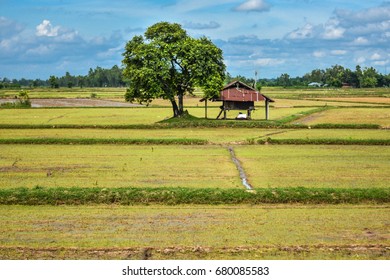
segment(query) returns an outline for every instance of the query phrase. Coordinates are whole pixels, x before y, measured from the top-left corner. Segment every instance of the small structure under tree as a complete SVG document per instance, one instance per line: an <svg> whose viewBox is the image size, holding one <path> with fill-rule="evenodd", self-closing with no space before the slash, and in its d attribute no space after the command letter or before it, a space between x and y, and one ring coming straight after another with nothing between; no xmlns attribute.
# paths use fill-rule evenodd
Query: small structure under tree
<svg viewBox="0 0 390 280"><path fill-rule="evenodd" d="M269 103L275 101L270 98L264 95L257 91L253 88L239 81L233 81L224 87L220 93L220 97L209 100L214 101L222 101L221 111L217 117L218 120L223 113L223 119L226 119L226 113L230 110L234 110L247 111L246 118L251 120L251 112L255 110L255 106L254 102L265 101L265 119L268 120L269 118ZM206 110L205 114L207 119L207 99L200 99L206 102Z"/></svg>

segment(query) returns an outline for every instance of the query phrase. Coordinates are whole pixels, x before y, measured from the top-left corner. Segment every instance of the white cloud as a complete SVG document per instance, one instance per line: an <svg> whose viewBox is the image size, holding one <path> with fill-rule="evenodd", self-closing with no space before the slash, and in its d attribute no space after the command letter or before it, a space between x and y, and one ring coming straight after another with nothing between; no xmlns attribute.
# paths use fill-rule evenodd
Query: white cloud
<svg viewBox="0 0 390 280"><path fill-rule="evenodd" d="M314 51L313 54L314 57L319 58L325 57L326 53L322 51Z"/></svg>
<svg viewBox="0 0 390 280"><path fill-rule="evenodd" d="M296 29L287 35L286 37L290 39L300 39L311 38L313 35L313 30L314 26L309 23L307 23L301 28Z"/></svg>
<svg viewBox="0 0 390 280"><path fill-rule="evenodd" d="M235 8L236 11L255 12L262 12L269 11L271 7L270 3L269 5L265 0L249 0L247 1L246 1Z"/></svg>
<svg viewBox="0 0 390 280"><path fill-rule="evenodd" d="M390 18L390 2L384 2L383 5L366 9L360 11L344 10L335 10L335 14L337 18L341 19L341 24L346 27L352 27L358 25L364 25L372 23L378 23L388 21Z"/></svg>
<svg viewBox="0 0 390 280"><path fill-rule="evenodd" d="M326 26L323 34L323 38L331 40L338 39L342 38L346 30L345 29L334 25L329 25L331 26Z"/></svg>
<svg viewBox="0 0 390 280"><path fill-rule="evenodd" d="M359 58L355 59L355 61L357 64L361 64L365 62L366 60L366 58L361 56L362 57L357 57Z"/></svg>
<svg viewBox="0 0 390 280"><path fill-rule="evenodd" d="M49 45L40 45L38 46L30 49L26 51L26 55L34 55L41 56L50 54L52 50L51 49Z"/></svg>
<svg viewBox="0 0 390 280"><path fill-rule="evenodd" d="M388 60L383 60L379 61L375 61L373 64L376 66L383 66L388 65L390 61Z"/></svg>
<svg viewBox="0 0 390 280"><path fill-rule="evenodd" d="M369 43L368 39L367 39L363 37L360 37L356 38L353 42L353 44L358 45L365 45Z"/></svg>
<svg viewBox="0 0 390 280"><path fill-rule="evenodd" d="M256 66L272 66L279 65L285 63L285 60L283 59L265 58L261 58L263 59L257 59L253 61L253 64Z"/></svg>
<svg viewBox="0 0 390 280"><path fill-rule="evenodd" d="M344 55L348 52L345 50L332 50L331 53L333 55Z"/></svg>
<svg viewBox="0 0 390 280"><path fill-rule="evenodd" d="M45 19L43 22L36 27L36 35L40 37L40 36L44 36L51 37L58 36L58 31L59 33L60 26L53 27L50 21Z"/></svg>
<svg viewBox="0 0 390 280"><path fill-rule="evenodd" d="M382 58L380 54L376 53L375 53L369 58L372 60L380 60Z"/></svg>

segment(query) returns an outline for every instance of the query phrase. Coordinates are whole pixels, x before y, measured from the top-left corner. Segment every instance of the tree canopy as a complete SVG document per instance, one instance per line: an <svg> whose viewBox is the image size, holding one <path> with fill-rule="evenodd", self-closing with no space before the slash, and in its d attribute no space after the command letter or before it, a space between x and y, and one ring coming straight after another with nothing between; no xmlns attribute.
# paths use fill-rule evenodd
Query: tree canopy
<svg viewBox="0 0 390 280"><path fill-rule="evenodd" d="M179 24L164 22L160 22L149 27L143 36L135 36L126 44L123 62L125 68L123 73L129 84L125 97L127 101L132 102L149 103L156 98L163 98L171 101L174 117L180 116L184 113L183 96L194 92L195 87L201 87L204 93L204 97L211 98L218 95L224 84L225 70L223 59L222 51L217 47L206 37L202 37L198 39L188 36L186 32Z"/></svg>

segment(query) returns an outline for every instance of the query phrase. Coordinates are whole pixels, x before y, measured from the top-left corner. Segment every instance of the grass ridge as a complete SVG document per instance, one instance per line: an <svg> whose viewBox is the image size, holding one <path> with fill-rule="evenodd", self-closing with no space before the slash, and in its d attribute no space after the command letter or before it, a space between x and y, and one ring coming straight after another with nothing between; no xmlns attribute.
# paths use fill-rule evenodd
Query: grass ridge
<svg viewBox="0 0 390 280"><path fill-rule="evenodd" d="M331 138L326 138L304 139L297 138L291 139L275 139L268 137L269 138L257 139L248 139L247 142L249 144L266 144L289 145L368 145L379 145L386 146L390 145L390 139L353 139Z"/></svg>
<svg viewBox="0 0 390 280"><path fill-rule="evenodd" d="M80 145L103 144L118 144L141 145L146 145L150 144L157 145L204 145L208 143L208 141L203 139L185 138L133 138L135 139L129 138L19 138L15 139L0 139L0 144L29 144L46 145L50 144L67 145Z"/></svg>
<svg viewBox="0 0 390 280"><path fill-rule="evenodd" d="M210 204L214 205L223 204L252 204L273 203L332 204L349 203L347 204L368 203L390 203L390 188L360 188L356 189L338 188L306 188L302 187L280 188L261 188L250 192L238 189L226 189L205 188L201 189L183 188L85 188L78 187L68 188L49 188L37 186L33 188L22 188L4 189L0 190L0 205L74 205L97 204L109 204L130 205L141 204L145 205L152 204L174 205L179 204Z"/></svg>

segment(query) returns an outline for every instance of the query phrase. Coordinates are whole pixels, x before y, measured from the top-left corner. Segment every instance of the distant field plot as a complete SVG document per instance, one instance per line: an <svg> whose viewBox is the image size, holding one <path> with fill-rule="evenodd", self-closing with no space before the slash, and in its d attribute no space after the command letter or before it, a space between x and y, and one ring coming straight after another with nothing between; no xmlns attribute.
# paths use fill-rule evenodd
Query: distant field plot
<svg viewBox="0 0 390 280"><path fill-rule="evenodd" d="M247 173L249 182L256 188L267 187L323 187L336 188L340 187L351 188L389 187L390 153L390 147L386 146L338 146L334 145L326 146L319 145L315 146L298 146L290 145L276 146L266 145L264 146L240 146L235 148L236 154L241 161Z"/></svg>
<svg viewBox="0 0 390 280"><path fill-rule="evenodd" d="M349 205L333 206L282 206L278 205L248 206L243 207L227 206L155 206L151 207L117 206L0 206L0 252L3 259L37 259L54 258L77 259L81 258L100 259L144 259L144 248L149 248L149 259L244 259L296 259L305 258L328 259L352 259L389 258L386 249L390 244L388 218L390 214L388 206L353 206Z"/></svg>
<svg viewBox="0 0 390 280"><path fill-rule="evenodd" d="M376 124L380 125L384 127L390 127L390 108L343 108L339 109L332 109L313 114L293 122L295 123L299 123L311 125L314 124L326 123L333 124Z"/></svg>
<svg viewBox="0 0 390 280"><path fill-rule="evenodd" d="M28 94L30 98L90 98L91 94L95 94L97 98L111 98L120 99L124 100L124 97L126 90L125 88L105 88L101 87L89 88L61 88L57 89L45 88L40 88L28 89ZM0 90L0 96L5 97L13 97L18 95L19 90Z"/></svg>
<svg viewBox="0 0 390 280"><path fill-rule="evenodd" d="M369 103L367 104L359 103L343 102L341 99L339 102L337 98L333 98L328 100L324 98L314 100L302 99L285 99L277 98L279 99L275 99L275 103L272 103L271 107L298 107L302 106L307 107L313 107L334 106L340 106L344 107L353 106L373 106L377 105L379 106L382 104Z"/></svg>
<svg viewBox="0 0 390 280"><path fill-rule="evenodd" d="M242 188L235 166L230 160L228 151L217 146L155 146L87 145L2 145L0 160L0 188L27 187L41 186L52 187L130 187L188 187Z"/></svg>
<svg viewBox="0 0 390 280"><path fill-rule="evenodd" d="M311 98L334 97L366 97L371 96L378 97L376 96L389 97L390 92L388 88L325 88L293 88L271 87L263 87L262 93L272 98L300 98L298 99L307 98Z"/></svg>
<svg viewBox="0 0 390 280"><path fill-rule="evenodd" d="M376 104L386 104L390 105L390 98L388 97L341 97L335 98L329 97L327 98L321 98L320 100L328 101L347 102L369 103Z"/></svg>
<svg viewBox="0 0 390 280"><path fill-rule="evenodd" d="M6 109L0 110L0 124L15 124L38 125L55 125L59 124L88 125L118 125L141 124L151 124L163 120L172 116L171 108L70 108L40 109Z"/></svg>
<svg viewBox="0 0 390 280"><path fill-rule="evenodd" d="M319 138L337 139L390 139L390 131L382 129L292 129L286 130L280 129L273 132L271 130L268 134L270 138L277 139L321 139Z"/></svg>
<svg viewBox="0 0 390 280"><path fill-rule="evenodd" d="M173 117L172 109L168 107L156 108L151 107L149 108L47 108L25 109L4 109L0 110L0 124L17 125L74 125L125 125L152 124ZM290 115L313 109L313 108L276 108L270 110L270 119L275 120L290 116ZM204 118L205 114L204 108L187 108L190 114L200 118ZM263 120L265 117L264 108L259 108L253 114L253 119ZM209 119L215 119L220 112L220 108L210 108L208 114ZM237 115L239 111L229 111L228 118L234 119Z"/></svg>
<svg viewBox="0 0 390 280"><path fill-rule="evenodd" d="M226 143L244 141L250 138L255 138L281 131L276 129L261 129L239 128L176 128L174 129L0 129L0 139L15 139L38 138L97 138L101 139L114 138L142 139L146 138L151 139L173 139L184 138L203 139L213 143Z"/></svg>

